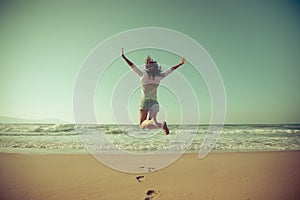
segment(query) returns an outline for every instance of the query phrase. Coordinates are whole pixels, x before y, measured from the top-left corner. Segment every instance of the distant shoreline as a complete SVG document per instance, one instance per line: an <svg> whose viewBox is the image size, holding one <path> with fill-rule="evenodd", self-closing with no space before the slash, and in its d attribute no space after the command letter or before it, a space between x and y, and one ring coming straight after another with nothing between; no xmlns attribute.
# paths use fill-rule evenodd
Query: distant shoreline
<svg viewBox="0 0 300 200"><path fill-rule="evenodd" d="M69 124L72 122L67 122L60 119L53 118L37 119L30 119L20 118L12 117L0 116L0 124L51 124L64 123Z"/></svg>

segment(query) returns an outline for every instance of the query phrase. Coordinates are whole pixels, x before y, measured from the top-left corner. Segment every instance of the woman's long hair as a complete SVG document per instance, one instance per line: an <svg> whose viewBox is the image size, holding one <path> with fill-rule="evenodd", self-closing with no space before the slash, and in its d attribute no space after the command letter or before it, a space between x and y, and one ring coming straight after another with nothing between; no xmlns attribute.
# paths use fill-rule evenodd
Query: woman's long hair
<svg viewBox="0 0 300 200"><path fill-rule="evenodd" d="M153 78L154 80L155 76L163 76L161 68L162 67L158 65L156 61L152 60L150 56L148 54L148 57L147 57L145 66L147 74Z"/></svg>

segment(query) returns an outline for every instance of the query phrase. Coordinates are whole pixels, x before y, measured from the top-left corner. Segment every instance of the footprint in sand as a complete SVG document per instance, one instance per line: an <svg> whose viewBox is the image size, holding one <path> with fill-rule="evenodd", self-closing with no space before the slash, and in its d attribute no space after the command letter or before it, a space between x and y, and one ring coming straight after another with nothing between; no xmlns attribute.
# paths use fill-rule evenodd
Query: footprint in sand
<svg viewBox="0 0 300 200"><path fill-rule="evenodd" d="M149 167L147 168L149 173L150 172L156 171L157 170L153 167ZM145 169L146 167L145 166L141 166L141 167L138 168L140 169Z"/></svg>
<svg viewBox="0 0 300 200"><path fill-rule="evenodd" d="M155 169L154 167L148 167L148 172L152 172L156 170Z"/></svg>
<svg viewBox="0 0 300 200"><path fill-rule="evenodd" d="M146 180L145 176L141 175L139 176L136 177L136 178L138 182L145 182Z"/></svg>
<svg viewBox="0 0 300 200"><path fill-rule="evenodd" d="M150 189L152 190L148 190L146 193L147 197L143 200L153 200L157 198L158 198L158 197L160 193L161 192L157 191Z"/></svg>

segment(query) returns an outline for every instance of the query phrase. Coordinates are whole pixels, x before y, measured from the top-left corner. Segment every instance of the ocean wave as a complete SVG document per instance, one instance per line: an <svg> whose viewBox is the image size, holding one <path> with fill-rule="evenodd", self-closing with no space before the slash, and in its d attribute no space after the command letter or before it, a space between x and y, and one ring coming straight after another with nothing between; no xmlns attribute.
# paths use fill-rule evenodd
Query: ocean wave
<svg viewBox="0 0 300 200"><path fill-rule="evenodd" d="M199 150L207 134L208 126L189 126L169 126L171 134L167 137L161 130L142 130L136 125L85 125L63 124L0 124L0 147L15 149L41 149L45 150L60 149L74 150L83 149L85 145L81 139L86 136L91 138L91 145L95 145L94 149L111 150L120 149L133 152L149 152L157 150L167 151L190 150L194 151ZM274 150L300 150L300 125L239 125L224 126L222 133L217 141L214 151L254 151L259 150L263 151ZM100 133L105 134L105 142L96 140ZM191 144L188 143L193 140Z"/></svg>
<svg viewBox="0 0 300 200"><path fill-rule="evenodd" d="M75 130L75 125L73 124L57 124L53 125L50 125L45 127L41 126L40 126L32 131L35 132L70 132Z"/></svg>
<svg viewBox="0 0 300 200"><path fill-rule="evenodd" d="M0 147L15 148L23 148L42 149L75 149L73 150L81 149L85 149L84 145L81 143L73 143L69 144L59 143L54 143L42 142L38 143L30 142L26 143L22 142L15 142L11 141L11 142L2 143L1 142Z"/></svg>
<svg viewBox="0 0 300 200"><path fill-rule="evenodd" d="M54 134L59 135L74 134L75 126L74 124L0 124L0 135L5 135L5 136L9 135L13 136L17 136L32 135L32 136L37 135L43 135Z"/></svg>

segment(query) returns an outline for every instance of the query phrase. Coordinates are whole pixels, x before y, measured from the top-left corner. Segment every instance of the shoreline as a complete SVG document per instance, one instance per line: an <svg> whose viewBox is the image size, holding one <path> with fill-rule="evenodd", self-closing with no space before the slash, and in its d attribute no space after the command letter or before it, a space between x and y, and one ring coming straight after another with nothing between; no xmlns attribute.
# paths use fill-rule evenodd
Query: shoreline
<svg viewBox="0 0 300 200"><path fill-rule="evenodd" d="M212 153L203 159L199 159L197 154L185 154L169 166L159 170L155 169L149 173L125 173L110 168L99 162L91 154L51 154L45 155L37 154L33 155L23 154L0 153L1 168L0 173L0 199L47 199L103 199L144 200L148 198L166 200L170 199L175 200L187 199L192 200L207 200L211 199L220 200L245 199L253 200L257 199L276 200L288 199L295 200L300 196L300 150L291 152L284 152ZM136 177L142 176L140 182Z"/></svg>
<svg viewBox="0 0 300 200"><path fill-rule="evenodd" d="M86 149L71 150L53 149L43 149L23 148L19 148L21 149L7 147L3 147L1 148L0 149L0 154L10 154L31 155L91 155L91 153ZM266 153L271 152L269 153L275 152L273 153L280 152L300 152L300 149L296 149L294 150L213 150L207 155L212 154L233 153ZM197 150L188 150L183 153L178 152L174 151L166 151L161 155L166 154L183 154L181 155L190 154L199 154L199 149ZM114 151L112 150L105 150L100 153L106 155L115 155ZM155 151L151 152L133 152L127 151L128 154L132 153L135 154L151 153L155 153Z"/></svg>

